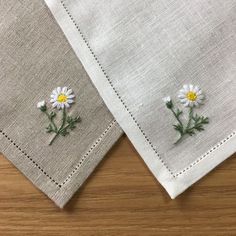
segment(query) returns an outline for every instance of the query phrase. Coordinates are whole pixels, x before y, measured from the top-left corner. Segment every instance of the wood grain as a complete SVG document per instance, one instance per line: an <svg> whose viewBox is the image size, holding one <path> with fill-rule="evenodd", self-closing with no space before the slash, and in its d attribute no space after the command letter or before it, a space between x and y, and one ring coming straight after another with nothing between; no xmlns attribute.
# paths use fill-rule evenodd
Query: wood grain
<svg viewBox="0 0 236 236"><path fill-rule="evenodd" d="M122 137L93 174L69 203L64 210L58 209L53 202L31 184L4 156L0 156L0 235L73 235L136 235L236 235L236 159L231 157L175 200L171 200L161 186L153 177L126 137Z"/></svg>

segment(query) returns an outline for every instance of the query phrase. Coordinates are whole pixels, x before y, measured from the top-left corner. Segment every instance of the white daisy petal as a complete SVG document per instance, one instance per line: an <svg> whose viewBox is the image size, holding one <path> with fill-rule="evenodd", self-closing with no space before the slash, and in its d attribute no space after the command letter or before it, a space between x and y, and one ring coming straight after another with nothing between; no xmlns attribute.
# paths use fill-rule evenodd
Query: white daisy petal
<svg viewBox="0 0 236 236"><path fill-rule="evenodd" d="M200 89L199 91L195 93L198 95L202 94L202 91Z"/></svg>
<svg viewBox="0 0 236 236"><path fill-rule="evenodd" d="M58 106L56 105L59 103L55 102L52 104L53 109L54 108Z"/></svg>
<svg viewBox="0 0 236 236"><path fill-rule="evenodd" d="M185 107L188 107L190 102L188 101L183 104Z"/></svg>
<svg viewBox="0 0 236 236"><path fill-rule="evenodd" d="M61 92L61 87L57 87L57 88L56 90L59 95Z"/></svg>
<svg viewBox="0 0 236 236"><path fill-rule="evenodd" d="M189 91L193 91L194 89L194 87L191 83L189 86Z"/></svg>
<svg viewBox="0 0 236 236"><path fill-rule="evenodd" d="M68 108L71 106L67 103L65 103L65 106Z"/></svg>
<svg viewBox="0 0 236 236"><path fill-rule="evenodd" d="M200 105L204 104L204 100L198 100L199 105Z"/></svg>
<svg viewBox="0 0 236 236"><path fill-rule="evenodd" d="M194 106L194 102L192 101L190 101L189 104L190 107L193 107Z"/></svg>
<svg viewBox="0 0 236 236"><path fill-rule="evenodd" d="M188 102L188 99L187 98L184 98L180 100L182 102L180 103L184 103Z"/></svg>
<svg viewBox="0 0 236 236"><path fill-rule="evenodd" d="M193 88L193 92L198 93L200 89L198 88L200 87L196 86Z"/></svg>
<svg viewBox="0 0 236 236"><path fill-rule="evenodd" d="M73 94L66 96L70 99L75 97L75 95Z"/></svg>
<svg viewBox="0 0 236 236"><path fill-rule="evenodd" d="M198 95L198 97L200 100L204 99L204 95L203 94L199 94L201 95Z"/></svg>
<svg viewBox="0 0 236 236"><path fill-rule="evenodd" d="M73 93L73 90L72 89L68 89L66 93L66 95L69 95Z"/></svg>
<svg viewBox="0 0 236 236"><path fill-rule="evenodd" d="M184 94L186 92L189 92L189 85L185 85L187 84L183 85Z"/></svg>
<svg viewBox="0 0 236 236"><path fill-rule="evenodd" d="M68 89L67 87L63 87L62 89L62 93L66 94Z"/></svg>
<svg viewBox="0 0 236 236"><path fill-rule="evenodd" d="M74 103L75 102L71 99L69 99L68 98L67 103L72 104L70 103Z"/></svg>
<svg viewBox="0 0 236 236"><path fill-rule="evenodd" d="M57 95L57 90L55 88L52 92L52 94Z"/></svg>
<svg viewBox="0 0 236 236"><path fill-rule="evenodd" d="M186 95L184 94L180 94L179 93L178 98L182 99L186 97Z"/></svg>
<svg viewBox="0 0 236 236"><path fill-rule="evenodd" d="M179 94L185 94L187 92L183 89L182 88L179 92Z"/></svg>

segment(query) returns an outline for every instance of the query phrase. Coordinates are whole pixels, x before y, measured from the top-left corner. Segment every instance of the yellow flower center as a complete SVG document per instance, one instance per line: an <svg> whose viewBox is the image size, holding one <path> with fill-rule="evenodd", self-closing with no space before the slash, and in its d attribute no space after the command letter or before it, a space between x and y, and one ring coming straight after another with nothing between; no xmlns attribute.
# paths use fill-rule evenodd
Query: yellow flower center
<svg viewBox="0 0 236 236"><path fill-rule="evenodd" d="M60 94L57 99L58 102L61 103L65 103L67 100L67 96L64 94Z"/></svg>
<svg viewBox="0 0 236 236"><path fill-rule="evenodd" d="M186 95L187 99L191 101L195 101L197 98L197 94L195 92L191 91L189 91Z"/></svg>

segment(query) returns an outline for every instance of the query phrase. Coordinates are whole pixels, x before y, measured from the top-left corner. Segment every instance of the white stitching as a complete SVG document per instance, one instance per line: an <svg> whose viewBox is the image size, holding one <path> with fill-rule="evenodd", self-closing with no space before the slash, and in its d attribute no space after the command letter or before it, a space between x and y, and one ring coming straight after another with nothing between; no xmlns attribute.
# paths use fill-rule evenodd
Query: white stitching
<svg viewBox="0 0 236 236"><path fill-rule="evenodd" d="M84 161L94 149L102 140L102 139L113 126L114 125L116 124L116 120L113 120L100 136L93 144L91 147L84 156L83 156L79 162L72 171L67 178L63 181L62 185L63 185L71 179L71 178L78 170L82 165Z"/></svg>
<svg viewBox="0 0 236 236"><path fill-rule="evenodd" d="M197 164L202 160L206 158L209 155L216 150L226 142L228 141L236 135L236 131L232 132L231 134L221 141L214 146L204 154L192 163L190 165L179 172L175 174L175 177L177 177L182 174L189 170Z"/></svg>
<svg viewBox="0 0 236 236"><path fill-rule="evenodd" d="M44 171L42 167L41 168L37 162L36 162L18 145L2 130L0 130L0 134L4 135L2 136L4 137L18 149L22 154L32 162L35 166L36 167L45 175L54 183L60 188L61 188L61 185L50 176L49 175L48 173Z"/></svg>
<svg viewBox="0 0 236 236"><path fill-rule="evenodd" d="M46 176L55 184L60 188L69 181L72 177L79 169L82 165L86 159L92 152L95 148L102 140L103 138L116 123L117 123L116 120L113 120L99 137L93 144L90 148L84 155L79 162L68 176L61 184L59 183L50 176L43 168L39 166L39 164L32 159L22 148L18 145L2 130L0 130L0 134L1 134L11 143L26 157L33 163L35 167L36 167Z"/></svg>

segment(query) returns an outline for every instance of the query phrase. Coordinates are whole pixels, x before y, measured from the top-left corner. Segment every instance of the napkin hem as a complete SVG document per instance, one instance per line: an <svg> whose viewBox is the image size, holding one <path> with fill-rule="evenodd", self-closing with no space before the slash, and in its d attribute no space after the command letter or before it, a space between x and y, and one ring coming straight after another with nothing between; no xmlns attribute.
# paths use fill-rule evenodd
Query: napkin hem
<svg viewBox="0 0 236 236"><path fill-rule="evenodd" d="M35 161L31 155L30 155L2 129L0 129L0 149L5 157L14 164L34 185L41 190L50 198L61 208L65 207L64 206L92 172L103 157L110 148L122 134L122 131L119 126L115 120L113 120L95 141L91 145L74 168L61 184L52 177Z"/></svg>
<svg viewBox="0 0 236 236"><path fill-rule="evenodd" d="M65 1L45 0L47 4L75 52L77 56L80 60L104 101L133 144L144 160L151 171L167 191L172 198L174 198L220 163L235 152L234 144L236 144L236 139L234 135L220 146L222 146L212 151L203 158L202 157L198 158L191 164L175 174L161 158L156 148L152 143L134 116L130 111L126 104L114 86L111 80L91 48L89 43L76 22L65 4ZM198 172L194 174L192 174L197 168ZM222 150L223 145L226 150L222 152ZM190 168L192 171L190 175L188 171ZM214 153L214 159L211 157ZM201 171L199 166L203 169Z"/></svg>
<svg viewBox="0 0 236 236"><path fill-rule="evenodd" d="M162 185L168 192L172 199L176 198L180 194L201 178L204 176L221 163L235 153L236 141L236 131L234 131L224 139L219 142L210 149L200 157L179 172L175 174L175 178L166 180L163 181Z"/></svg>

